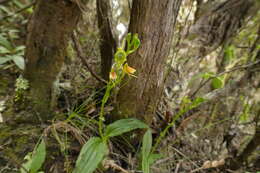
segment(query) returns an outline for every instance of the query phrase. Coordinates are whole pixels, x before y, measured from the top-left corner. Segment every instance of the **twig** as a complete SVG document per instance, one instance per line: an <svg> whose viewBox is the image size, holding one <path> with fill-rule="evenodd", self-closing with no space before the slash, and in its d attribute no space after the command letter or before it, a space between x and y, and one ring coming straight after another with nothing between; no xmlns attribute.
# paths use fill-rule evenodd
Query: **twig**
<svg viewBox="0 0 260 173"><path fill-rule="evenodd" d="M87 68L93 77L97 79L99 81L105 84L109 83L108 82L96 74L90 67L87 61L86 60L85 56L84 58L83 55L82 50L76 39L75 33L73 33L72 36L72 38L74 45L75 48L78 56L81 60L82 62Z"/></svg>
<svg viewBox="0 0 260 173"><path fill-rule="evenodd" d="M198 165L188 157L183 153L174 147L172 147L175 151L186 159L192 163L195 167L200 168L199 165Z"/></svg>
<svg viewBox="0 0 260 173"><path fill-rule="evenodd" d="M5 16L1 18L0 17L0 22L2 20L6 20L6 19L15 15L22 12L23 11L33 6L33 4L34 6L36 2L32 2L31 4L27 5L24 7L18 10L11 14Z"/></svg>
<svg viewBox="0 0 260 173"><path fill-rule="evenodd" d="M191 171L190 172L190 173L194 173L204 169L205 168L202 167L195 169Z"/></svg>
<svg viewBox="0 0 260 173"><path fill-rule="evenodd" d="M115 163L114 160L105 160L104 162L103 160L104 167L107 168L112 168L112 169L120 171L122 173L129 173L129 172L120 166Z"/></svg>
<svg viewBox="0 0 260 173"><path fill-rule="evenodd" d="M175 169L175 173L178 173L180 165L180 163L179 161Z"/></svg>
<svg viewBox="0 0 260 173"><path fill-rule="evenodd" d="M233 72L237 70L244 69L246 69L250 67L254 66L258 64L260 64L260 60L257 60L257 61L243 65L235 67L229 70L227 70L218 74L214 76L209 78L203 82L191 96L191 98L193 98L201 88L207 84L210 80L216 77L218 77L224 75L224 74Z"/></svg>
<svg viewBox="0 0 260 173"><path fill-rule="evenodd" d="M18 160L14 154L10 152L11 153L7 153L8 157L9 157L9 161L11 161L13 163L17 166L24 170L26 173L30 173L29 172L20 162L19 160L18 162Z"/></svg>

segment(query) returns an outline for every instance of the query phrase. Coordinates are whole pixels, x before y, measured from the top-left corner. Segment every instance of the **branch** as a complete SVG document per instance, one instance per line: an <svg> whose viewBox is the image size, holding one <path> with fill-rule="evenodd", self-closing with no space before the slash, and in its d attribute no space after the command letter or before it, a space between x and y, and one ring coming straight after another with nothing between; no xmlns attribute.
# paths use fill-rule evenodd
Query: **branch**
<svg viewBox="0 0 260 173"><path fill-rule="evenodd" d="M93 77L97 79L99 81L105 84L109 83L108 82L96 74L90 67L87 61L86 62L86 58L83 56L82 49L78 43L76 37L74 33L72 36L72 38L76 52L77 52L77 56L81 59L82 62L87 68Z"/></svg>
<svg viewBox="0 0 260 173"><path fill-rule="evenodd" d="M237 66L229 70L227 70L218 74L214 76L209 78L203 82L202 83L197 89L191 96L192 99L202 87L203 88L211 79L212 79L216 77L218 77L224 75L224 74L233 72L238 70L245 69L249 69L247 68L252 67L258 64L260 64L260 60L257 60L257 61L243 65Z"/></svg>

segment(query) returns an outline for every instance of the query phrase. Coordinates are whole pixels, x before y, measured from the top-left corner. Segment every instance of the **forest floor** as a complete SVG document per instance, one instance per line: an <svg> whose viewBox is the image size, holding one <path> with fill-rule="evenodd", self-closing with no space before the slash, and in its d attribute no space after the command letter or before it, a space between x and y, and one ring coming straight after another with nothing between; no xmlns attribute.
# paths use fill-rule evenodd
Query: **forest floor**
<svg viewBox="0 0 260 173"><path fill-rule="evenodd" d="M70 173L74 169L76 160L83 145L93 136L98 136L98 127L97 123L100 110L100 101L104 93L100 84L93 77L77 56L71 43L67 50L68 56L56 87L57 97L57 106L53 113L53 117L51 121L35 123L31 122L39 117L29 110L24 110L17 106L15 102L24 103L17 90L17 80L23 72L12 62L0 66L0 173L25 173L21 167L26 161L25 157L32 153L41 139L45 140L47 148L47 158L43 168L46 173ZM235 171L226 166L231 156L242 152L255 133L255 127L252 120L256 115L245 107L244 101L251 93L257 98L257 92L252 92L251 88L244 93L245 97L235 94L217 98L188 111L178 118L165 137L156 151L160 156L151 167L151 173L260 173L260 150L259 146L246 163L239 169ZM200 61L191 58L188 63L188 53L192 53L191 45L180 43L181 50L174 49L180 58L175 61L180 65L169 72L162 100L158 106L151 128L153 129L152 134L155 140L181 109L181 99L196 90L203 79L198 75L210 73L204 73L216 68L215 59L220 58L218 53L206 57ZM131 144L127 142L126 137L113 138L109 143L110 153L103 165L95 172L118 173L140 173L140 157L141 143ZM97 27L95 21L95 9L89 7L90 12L81 26L80 40L87 60L93 71L99 73L100 59ZM28 9L19 15L10 17L10 21L0 21L1 35L14 35L15 45L25 45L26 35L26 24L32 11ZM195 95L204 95L213 91L209 83ZM108 117L113 110L113 96L110 101L105 107L105 113ZM245 33L243 37L238 39L239 45L244 38L249 38L248 33L255 33L254 29ZM12 12L19 9L15 3L6 7ZM237 48L238 55L243 61L244 49ZM241 115L245 115L244 120L240 122ZM1 8L0 14L7 14ZM196 76L190 81L192 75ZM180 35L180 31L175 32ZM236 76L241 75L237 72Z"/></svg>
<svg viewBox="0 0 260 173"><path fill-rule="evenodd" d="M29 122L14 123L10 122L7 124L0 122L0 173L17 173L23 162L23 158L32 151L41 138L44 138L47 143L47 160L44 169L54 173L70 172L73 168L81 147L89 138L98 134L98 130L95 123L99 110L98 98L101 92L90 86L97 86L97 82L92 79L87 80L81 75L87 73L85 70L73 72L70 70L75 69L72 64L69 70L64 70L61 80L63 83L60 88L60 92L58 106L53 120L47 123L33 124ZM184 115L170 131L162 143L159 150L162 158L156 161L151 168L153 173L173 173L200 172L204 173L209 172L233 172L224 166L225 159L228 158L228 140L226 135L226 131L230 126L230 119L219 116L215 119L209 116L201 109L186 113L187 119ZM110 149L111 153L106 162L110 168L106 172L120 172L119 168L132 173L138 170L138 155L136 155L140 150L140 144L134 145L124 142L124 138L119 137L112 140L110 144ZM12 116L26 116L31 112L25 112L10 106L14 102L16 93L15 88L15 81L19 73L14 72L10 69L0 73L1 77L0 86L0 115L5 114ZM170 120L165 119L165 114L172 116L170 111L166 109L165 102L170 105L169 98L165 95L164 100L158 110L152 128L154 129L153 136L157 137ZM242 140L245 144L253 130L250 126L247 131L250 134L235 136L237 143L233 143L232 146L240 146ZM112 105L106 105L106 114L109 115L113 108ZM75 82L72 84L71 76L79 82L87 81L83 86ZM260 168L252 167L247 172L256 172ZM231 131L240 130L235 125ZM245 173L246 170L242 169L236 173ZM76 85L77 87L67 87L71 85ZM79 61L73 62L78 65ZM79 75L73 76L77 73Z"/></svg>

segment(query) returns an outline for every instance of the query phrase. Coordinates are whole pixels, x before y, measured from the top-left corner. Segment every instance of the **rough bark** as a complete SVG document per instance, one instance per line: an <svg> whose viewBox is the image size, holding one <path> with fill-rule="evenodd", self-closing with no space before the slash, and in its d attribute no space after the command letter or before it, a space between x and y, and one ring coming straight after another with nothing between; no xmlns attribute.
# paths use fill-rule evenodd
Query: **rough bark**
<svg viewBox="0 0 260 173"><path fill-rule="evenodd" d="M259 8L258 4L252 0L226 0L225 2L219 3L214 5L213 7L207 8L208 9L196 22L190 29L189 33L191 38L195 38L194 40L200 52L200 56L204 56L217 48L228 40L234 36L241 27L244 20L247 16L254 16Z"/></svg>
<svg viewBox="0 0 260 173"><path fill-rule="evenodd" d="M48 116L51 105L51 98L53 94L53 85L63 64L65 56L65 50L68 44L68 40L76 26L80 16L80 10L77 4L68 0L38 0L34 12L29 24L28 31L29 34L27 38L26 62L25 76L29 81L30 86L29 97L33 109L40 115L43 120Z"/></svg>
<svg viewBox="0 0 260 173"><path fill-rule="evenodd" d="M100 33L100 38L101 36L100 43L101 63L101 75L104 79L108 81L109 79L109 73L111 69L114 52L116 48L116 42L113 35L112 30L111 22L110 21L112 16L111 15L111 10L110 1L106 0L96 0L97 11L98 21L98 25Z"/></svg>
<svg viewBox="0 0 260 173"><path fill-rule="evenodd" d="M131 15L129 30L132 33L138 33L141 43L140 48L133 54L128 57L128 64L137 70L137 78L131 78L126 85L122 86L118 94L117 101L118 102L117 109L119 118L130 117L134 117L142 119L148 123L150 123L154 114L162 93L164 77L164 67L166 59L169 55L175 22L181 2L181 0L163 0L159 1L149 0L134 0Z"/></svg>

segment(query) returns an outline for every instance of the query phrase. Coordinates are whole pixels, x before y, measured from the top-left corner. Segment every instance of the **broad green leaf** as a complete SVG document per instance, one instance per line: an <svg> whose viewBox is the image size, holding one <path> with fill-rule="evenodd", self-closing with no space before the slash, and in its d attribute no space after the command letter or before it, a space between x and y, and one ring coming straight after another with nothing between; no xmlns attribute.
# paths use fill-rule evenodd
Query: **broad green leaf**
<svg viewBox="0 0 260 173"><path fill-rule="evenodd" d="M46 147L43 139L40 144L37 147L35 151L32 156L31 160L32 160L30 169L30 173L37 173L37 171L41 168L43 163L44 163L46 155Z"/></svg>
<svg viewBox="0 0 260 173"><path fill-rule="evenodd" d="M14 49L15 52L24 51L25 50L25 46L21 45L23 46L19 46Z"/></svg>
<svg viewBox="0 0 260 173"><path fill-rule="evenodd" d="M216 78L212 79L212 83L211 84L214 89L218 89L223 87L224 85L224 84L223 80L219 77L214 77Z"/></svg>
<svg viewBox="0 0 260 173"><path fill-rule="evenodd" d="M143 137L142 146L142 169L143 173L149 173L150 171L149 154L150 156L152 145L152 134L150 129L148 129Z"/></svg>
<svg viewBox="0 0 260 173"><path fill-rule="evenodd" d="M8 56L4 56L6 57L0 57L0 65L5 63L11 60L13 60Z"/></svg>
<svg viewBox="0 0 260 173"><path fill-rule="evenodd" d="M17 0L15 0L13 1L15 5L19 8L24 8L24 5L20 2Z"/></svg>
<svg viewBox="0 0 260 173"><path fill-rule="evenodd" d="M10 53L12 52L8 49L2 46L0 46L0 54L5 54Z"/></svg>
<svg viewBox="0 0 260 173"><path fill-rule="evenodd" d="M149 128L148 125L147 125L139 120L132 118L128 118L130 119L123 119L116 121L113 123L109 125L105 128L105 132L104 136L107 137L112 137L117 136L130 131L141 128Z"/></svg>
<svg viewBox="0 0 260 173"><path fill-rule="evenodd" d="M146 157L148 157L151 151L152 145L152 134L150 129L148 129L144 135L143 137L142 146L142 154L143 158Z"/></svg>
<svg viewBox="0 0 260 173"><path fill-rule="evenodd" d="M9 37L11 37L13 39L19 39L20 37L17 33L21 32L20 31L16 29L9 29L8 32Z"/></svg>
<svg viewBox="0 0 260 173"><path fill-rule="evenodd" d="M14 55L13 57L12 55L12 59L17 66L22 70L24 70L25 66L25 62L23 57L21 56Z"/></svg>
<svg viewBox="0 0 260 173"><path fill-rule="evenodd" d="M106 144L101 138L97 137L92 137L94 138L89 139L87 143L83 146L76 162L76 166L73 172L74 173L90 173L94 172L96 168L97 168L99 163L103 160L105 155L108 154L108 148Z"/></svg>
<svg viewBox="0 0 260 173"><path fill-rule="evenodd" d="M28 153L25 157L24 159L28 161L22 164L23 168L20 168L20 173L28 173L31 167L32 162L31 153Z"/></svg>
<svg viewBox="0 0 260 173"><path fill-rule="evenodd" d="M7 14L11 14L12 12L9 7L8 9L6 6L0 5L0 11L3 11L7 13Z"/></svg>
<svg viewBox="0 0 260 173"><path fill-rule="evenodd" d="M11 44L4 36L0 35L0 45L1 45L9 50L12 50L13 49Z"/></svg>

